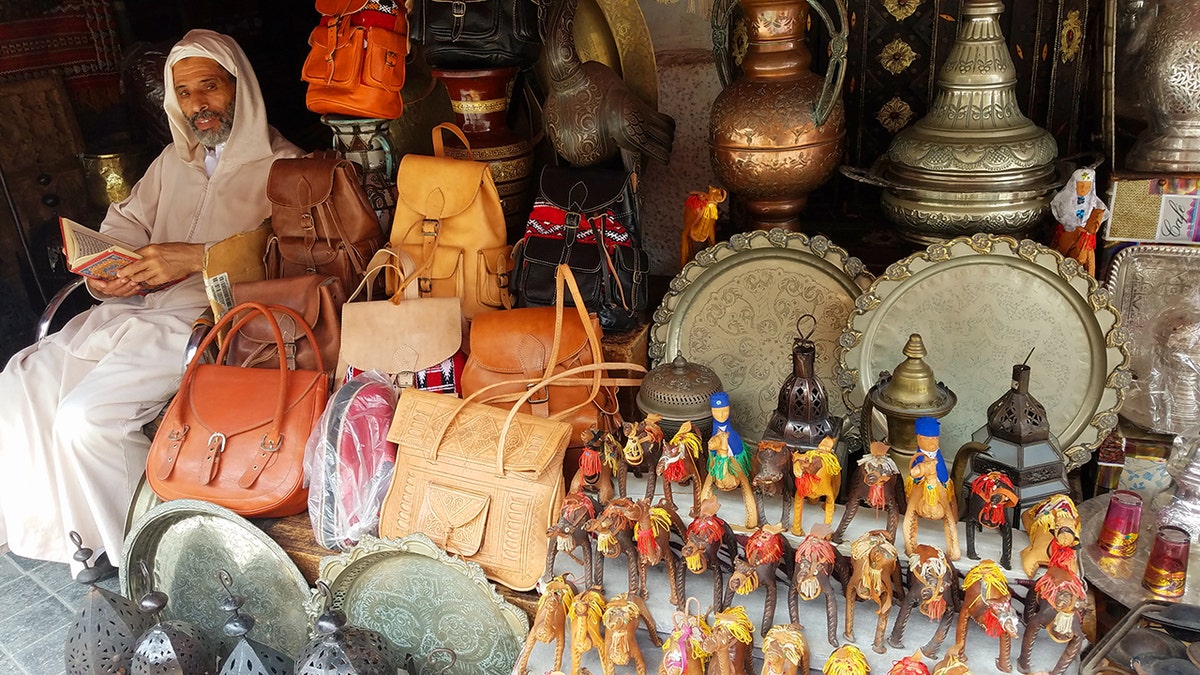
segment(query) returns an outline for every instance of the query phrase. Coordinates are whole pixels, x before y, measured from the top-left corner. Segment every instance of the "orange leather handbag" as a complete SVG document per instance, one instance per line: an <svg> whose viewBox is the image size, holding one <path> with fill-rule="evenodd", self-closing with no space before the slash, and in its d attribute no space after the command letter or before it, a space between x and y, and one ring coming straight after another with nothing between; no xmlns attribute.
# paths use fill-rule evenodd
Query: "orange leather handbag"
<svg viewBox="0 0 1200 675"><path fill-rule="evenodd" d="M309 39L310 51L302 67L302 79L309 84L305 103L311 112L367 118L394 119L400 117L403 110L401 94L405 76L405 62L408 52L407 15L402 4L393 12L366 9L370 0L316 0L315 7L323 16L320 23L312 32Z"/></svg>
<svg viewBox="0 0 1200 675"><path fill-rule="evenodd" d="M194 359L184 374L179 392L172 400L152 444L147 460L146 477L153 491L164 500L187 498L213 502L246 517L281 517L301 513L306 509L308 492L304 482L303 461L306 443L327 402L329 377L318 349L316 371L288 370L286 360L280 360L278 369L248 368L223 365L229 350L228 342L222 347L215 364L203 364ZM263 319L270 325L279 354L285 352L284 339L275 315L286 316L303 330L310 345L316 342L309 325L295 311L282 306L246 303L233 307L212 329L199 348L202 354L227 327L236 333L252 320Z"/></svg>

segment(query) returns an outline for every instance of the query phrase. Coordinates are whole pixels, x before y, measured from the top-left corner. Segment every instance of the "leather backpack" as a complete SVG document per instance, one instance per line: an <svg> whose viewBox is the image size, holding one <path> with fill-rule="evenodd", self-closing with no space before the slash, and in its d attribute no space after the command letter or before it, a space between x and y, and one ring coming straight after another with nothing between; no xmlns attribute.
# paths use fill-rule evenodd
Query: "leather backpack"
<svg viewBox="0 0 1200 675"><path fill-rule="evenodd" d="M509 276L512 268L511 247L506 244L506 225L498 193L488 163L444 157L442 130L452 131L470 149L466 137L456 125L444 123L433 128L434 156L408 154L401 161L397 178L398 195L390 241L391 249L409 254L415 264L416 270L402 279L392 272L388 275L387 292L390 297L400 294L411 284L416 284L419 297L460 297L464 317L471 319L479 313L510 307Z"/></svg>
<svg viewBox="0 0 1200 675"><path fill-rule="evenodd" d="M254 302L267 306L271 311L283 335L287 367L292 370L317 370L317 351L327 369L337 363L340 347L342 307L347 298L340 281L333 276L305 275L304 276L235 283L233 287L233 301L238 304ZM274 338L274 330L266 317L256 316L227 338L230 342L228 363L242 367L277 368L279 355ZM293 316L300 316L311 330L316 342L309 344L306 331L294 321ZM294 315L279 311L278 305L294 310Z"/></svg>
<svg viewBox="0 0 1200 675"><path fill-rule="evenodd" d="M438 68L459 69L491 68L530 65L536 61L541 51L541 40L538 24L543 3L548 5L550 0L411 0L410 28L413 40L423 45L425 58L430 65Z"/></svg>
<svg viewBox="0 0 1200 675"><path fill-rule="evenodd" d="M274 235L269 239L265 260L268 279L313 274L336 276L344 289L356 288L365 274L368 263L383 242L383 233L376 213L369 204L353 163L341 158L306 157L294 159L279 159L272 164L267 181L267 196L272 205L270 222Z"/></svg>
<svg viewBox="0 0 1200 675"><path fill-rule="evenodd" d="M401 92L405 77L405 62L408 52L407 15L402 4L391 7L391 12L365 8L374 3L369 0L316 0L316 9L324 16L309 37L310 51L302 67L302 79L309 84L305 104L312 112L364 118L396 119L403 111Z"/></svg>

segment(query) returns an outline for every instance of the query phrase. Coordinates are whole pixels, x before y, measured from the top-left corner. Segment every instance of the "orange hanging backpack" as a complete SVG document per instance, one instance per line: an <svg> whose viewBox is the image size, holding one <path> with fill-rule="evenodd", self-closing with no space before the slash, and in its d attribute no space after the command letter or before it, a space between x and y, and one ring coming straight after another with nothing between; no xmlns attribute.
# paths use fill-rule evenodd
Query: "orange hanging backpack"
<svg viewBox="0 0 1200 675"><path fill-rule="evenodd" d="M405 76L405 60L409 49L407 15L403 3L396 0L316 0L316 9L324 16L309 37L310 52L302 68L302 79L309 84L305 104L314 113L366 118L393 119L400 117L403 109L401 94Z"/></svg>

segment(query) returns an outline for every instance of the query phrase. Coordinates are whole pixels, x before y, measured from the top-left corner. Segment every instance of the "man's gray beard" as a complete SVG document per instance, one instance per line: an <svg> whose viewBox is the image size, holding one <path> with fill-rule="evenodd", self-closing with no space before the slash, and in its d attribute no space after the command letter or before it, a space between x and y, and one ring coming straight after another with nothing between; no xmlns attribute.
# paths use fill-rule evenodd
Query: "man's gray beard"
<svg viewBox="0 0 1200 675"><path fill-rule="evenodd" d="M217 128L210 130L201 130L197 128L194 120L201 112L189 118L189 124L201 143L208 148L214 148L218 145L227 141L231 134L233 121L235 117L235 99L232 99L223 114L219 114L220 124Z"/></svg>

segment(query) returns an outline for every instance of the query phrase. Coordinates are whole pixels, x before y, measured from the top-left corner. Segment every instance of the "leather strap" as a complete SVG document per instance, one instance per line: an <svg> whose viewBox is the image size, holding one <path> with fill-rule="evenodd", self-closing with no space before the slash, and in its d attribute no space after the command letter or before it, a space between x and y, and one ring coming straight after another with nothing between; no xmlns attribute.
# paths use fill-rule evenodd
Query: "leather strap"
<svg viewBox="0 0 1200 675"><path fill-rule="evenodd" d="M445 157L443 131L449 131L455 135L463 144L467 151L469 160L474 161L474 156L470 143L461 128L454 124L449 122L444 122L433 127L432 134L432 141L435 157Z"/></svg>
<svg viewBox="0 0 1200 675"><path fill-rule="evenodd" d="M360 284L347 298L347 302L352 301L365 291L365 301L371 301L371 290L373 283L379 272L385 269L393 269L401 279L405 278L409 270L414 269L415 263L410 255L402 250L395 250L386 245L377 251L368 263L366 271ZM402 300L419 298L419 292L415 286L404 285L389 300L394 304L399 304Z"/></svg>
<svg viewBox="0 0 1200 675"><path fill-rule="evenodd" d="M174 468L183 443L190 430L189 426L185 424L182 429L173 429L169 432L167 437L171 442L168 447L167 452L162 462L157 469L157 475L159 479L165 481L172 473Z"/></svg>

